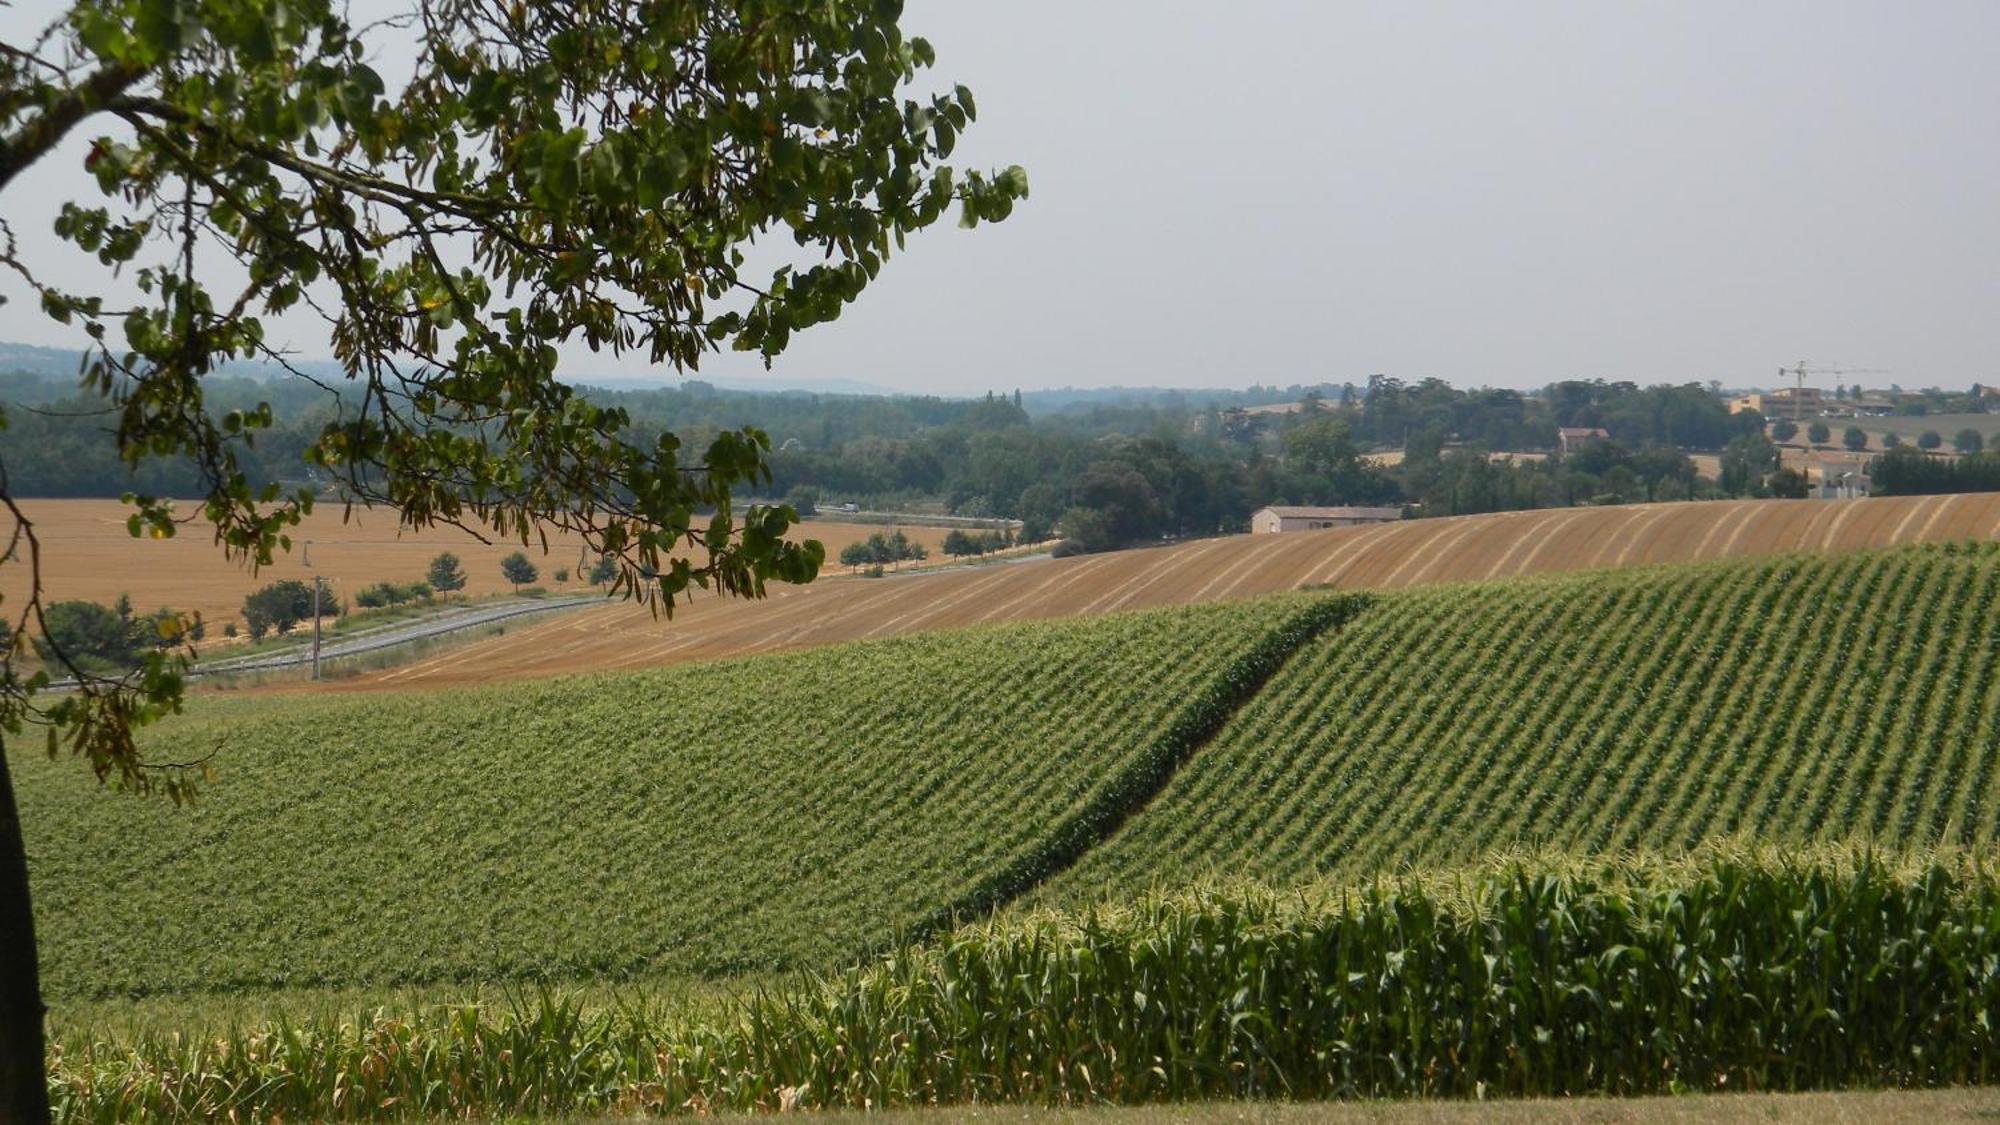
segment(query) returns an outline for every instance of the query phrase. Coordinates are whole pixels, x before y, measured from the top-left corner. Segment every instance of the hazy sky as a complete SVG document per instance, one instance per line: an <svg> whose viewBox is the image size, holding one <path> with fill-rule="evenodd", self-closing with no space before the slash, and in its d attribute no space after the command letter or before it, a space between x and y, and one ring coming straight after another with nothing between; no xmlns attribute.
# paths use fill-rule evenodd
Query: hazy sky
<svg viewBox="0 0 2000 1125"><path fill-rule="evenodd" d="M1766 383L1780 364L1803 359L1893 372L1849 381L1918 385L2000 381L2000 143L2000 3L1472 3L1137 0L909 0L904 26L937 46L936 89L961 80L975 91L981 115L954 162L1028 167L1034 195L1007 223L969 233L943 225L919 237L841 320L799 336L777 370L788 378L847 377L919 392L1145 383L1189 386L1364 379L1369 372L1526 387L1564 376ZM73 157L0 196L19 227L57 183L78 182ZM0 338L68 342L24 303L0 307ZM721 355L705 372L753 375L755 360ZM608 375L619 365L582 352L576 370Z"/></svg>

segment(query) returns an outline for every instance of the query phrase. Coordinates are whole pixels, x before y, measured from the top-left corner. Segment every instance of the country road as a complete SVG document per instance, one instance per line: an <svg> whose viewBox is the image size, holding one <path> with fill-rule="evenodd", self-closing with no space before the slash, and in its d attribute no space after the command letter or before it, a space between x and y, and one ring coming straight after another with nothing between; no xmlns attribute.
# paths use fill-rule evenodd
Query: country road
<svg viewBox="0 0 2000 1125"><path fill-rule="evenodd" d="M519 617L602 603L606 600L600 593L465 608L410 622L386 626L321 645L321 661L362 654ZM203 662L191 666L187 675L196 676L263 671L310 664L312 657L309 645L298 651Z"/></svg>
<svg viewBox="0 0 2000 1125"><path fill-rule="evenodd" d="M319 655L322 662L376 651L507 620L604 603L603 594L586 594L450 609L427 618L380 626L336 640L323 641ZM312 656L310 644L282 652L197 662L184 673L190 678L277 670L311 664ZM52 682L50 687L60 689L77 687L75 679Z"/></svg>

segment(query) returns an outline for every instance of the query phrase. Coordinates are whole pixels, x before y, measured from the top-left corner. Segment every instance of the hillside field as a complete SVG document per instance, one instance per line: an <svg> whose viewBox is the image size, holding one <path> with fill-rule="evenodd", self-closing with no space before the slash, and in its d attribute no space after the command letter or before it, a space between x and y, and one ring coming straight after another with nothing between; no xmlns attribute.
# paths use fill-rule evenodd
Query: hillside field
<svg viewBox="0 0 2000 1125"><path fill-rule="evenodd" d="M1779 841L1872 838L1899 847L1992 846L2000 818L2000 693L1992 626L2000 547L1937 545L1831 556L1791 556L1379 594L1317 633L1285 624L1348 595L1308 594L920 636L731 661L425 695L206 697L152 735L153 751L172 761L214 756L218 778L191 811L94 790L73 760L16 762L53 994L62 999L279 987L740 972L836 962L956 904L1003 900L1041 883L1067 901L1229 870L1281 885L1328 874L1361 878L1408 863L1463 863L1525 842L1577 851L1682 849L1720 835ZM1241 661L1275 643L1290 657L1268 681Z"/></svg>
<svg viewBox="0 0 2000 1125"><path fill-rule="evenodd" d="M509 592L497 564L508 554L524 548L541 571L540 584L554 590L553 570L566 567L572 574L567 590L587 589L577 570L590 564L575 538L552 537L545 554L539 541L527 547L504 538L485 544L468 532L451 526L402 532L391 517L362 509L346 512L337 504L322 504L290 533L295 548L255 575L223 558L208 526L196 520L171 539L134 539L125 526L131 509L115 499L28 499L21 502L42 540L48 600L83 599L110 605L121 594L129 595L140 613L163 607L202 613L214 638L224 623L240 619L242 598L265 583L282 579L308 580L314 572L328 581L335 596L351 598L355 590L382 581L405 583L423 579L431 560L442 551L458 554L468 582L465 593L476 596ZM890 529L876 525L807 520L796 537L821 539L833 559L844 545ZM11 601L25 592L25 567L0 568L0 592ZM945 531L939 528L910 526L901 530L937 555ZM199 517L199 505L186 504L185 512ZM313 567L304 566L307 542Z"/></svg>
<svg viewBox="0 0 2000 1125"><path fill-rule="evenodd" d="M300 1119L364 1105L447 1115L896 1105L954 1101L1515 1095L1922 1085L2000 1080L2000 888L1989 872L2000 824L1999 543L1950 543L1711 561L1368 593L1322 591L890 638L773 655L429 693L204 697L147 737L162 759L212 759L217 775L190 809L92 789L74 759L15 761L53 1013L55 1096L70 1120ZM443 1006L377 1011L327 1006L426 987ZM113 1016L119 998L143 998L187 1020L167 1027ZM591 1007L529 983L613 990ZM281 1024L237 1026L245 1000Z"/></svg>
<svg viewBox="0 0 2000 1125"><path fill-rule="evenodd" d="M2000 537L2000 493L1839 501L1718 501L1524 511L1262 536L1238 535L1157 548L874 580L825 580L806 587L777 587L763 604L746 605L705 598L681 609L671 622L654 620L642 607L614 605L574 613L342 684L348 689L425 688L591 669L630 668L797 648L963 625L1100 614L1110 611L1243 598L1297 588L1389 589L1598 568L1971 539Z"/></svg>

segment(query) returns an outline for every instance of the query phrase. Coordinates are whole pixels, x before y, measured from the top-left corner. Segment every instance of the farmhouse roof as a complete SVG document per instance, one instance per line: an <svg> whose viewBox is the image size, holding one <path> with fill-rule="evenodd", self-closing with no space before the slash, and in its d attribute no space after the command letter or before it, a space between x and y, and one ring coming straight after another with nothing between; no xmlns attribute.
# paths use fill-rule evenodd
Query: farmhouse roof
<svg viewBox="0 0 2000 1125"><path fill-rule="evenodd" d="M1259 510L1271 512L1282 518L1335 519L1345 518L1354 519L1370 519L1401 518L1402 510L1397 507L1328 507L1271 505Z"/></svg>

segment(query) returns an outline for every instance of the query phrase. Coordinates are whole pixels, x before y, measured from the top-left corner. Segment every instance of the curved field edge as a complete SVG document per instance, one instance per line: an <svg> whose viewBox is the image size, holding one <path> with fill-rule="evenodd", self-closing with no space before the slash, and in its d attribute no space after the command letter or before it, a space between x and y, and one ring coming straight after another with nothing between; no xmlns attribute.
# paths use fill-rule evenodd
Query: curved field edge
<svg viewBox="0 0 2000 1125"><path fill-rule="evenodd" d="M217 775L190 810L93 789L72 760L16 763L49 990L58 1000L468 981L729 976L835 962L991 897L1059 853L1050 833L1102 821L1188 751L1284 654L1328 623L1346 600L1301 593L1247 605L1198 607L907 637L813 652L442 693L376 696L208 698L150 734L149 750L167 760L213 758Z"/></svg>
<svg viewBox="0 0 2000 1125"><path fill-rule="evenodd" d="M2000 650L2000 550L1990 544L1939 544L1830 556L1797 555L1384 593L1350 623L1307 644L1145 810L1040 893L1069 903L1093 900L1110 889L1179 884L1218 870L1283 883L1466 860L1496 849L1541 844L1584 851L1674 850L1735 833L1783 842L1872 838L1903 848L1940 843L1991 848L2000 830Z"/></svg>
<svg viewBox="0 0 2000 1125"><path fill-rule="evenodd" d="M1340 887L1211 886L1078 912L1009 913L818 981L800 977L744 1000L736 1011L691 1018L632 1006L594 1010L547 993L499 1009L462 1005L197 1036L146 1035L125 1042L71 1032L51 1046L51 1091L65 1120L302 1119L510 1114L653 1113L1011 1103L1088 1104L1259 1098L1521 1097L1990 1084L2000 1063L2000 888L1982 864L1949 854L1887 862L1863 852L1786 857L1712 849L1692 860L1598 859L1530 866L1514 861L1440 875Z"/></svg>
<svg viewBox="0 0 2000 1125"><path fill-rule="evenodd" d="M2000 538L2000 493L1824 501L1713 501L1520 511L1271 535L1239 535L1156 548L902 578L844 580L781 589L755 606L707 598L683 608L669 627L653 621L644 609L614 605L489 640L341 686L368 690L455 685L501 678L544 676L584 668L629 668L717 658L1000 621L1085 616L1121 610L1246 598L1304 587L1381 590L1599 569L1773 555L1793 551L1834 552L1916 543Z"/></svg>

